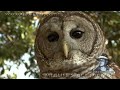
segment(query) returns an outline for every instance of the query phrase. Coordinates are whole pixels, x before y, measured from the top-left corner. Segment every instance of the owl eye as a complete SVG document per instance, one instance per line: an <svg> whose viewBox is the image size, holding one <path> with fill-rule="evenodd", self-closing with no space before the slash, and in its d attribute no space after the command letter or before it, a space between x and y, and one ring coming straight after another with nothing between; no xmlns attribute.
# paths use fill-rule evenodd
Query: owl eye
<svg viewBox="0 0 120 90"><path fill-rule="evenodd" d="M73 38L77 39L81 38L84 32L83 32L79 30L73 30L70 32L70 36Z"/></svg>
<svg viewBox="0 0 120 90"><path fill-rule="evenodd" d="M53 42L58 41L59 37L58 33L54 32L50 33L52 34L49 34L47 38L49 42Z"/></svg>

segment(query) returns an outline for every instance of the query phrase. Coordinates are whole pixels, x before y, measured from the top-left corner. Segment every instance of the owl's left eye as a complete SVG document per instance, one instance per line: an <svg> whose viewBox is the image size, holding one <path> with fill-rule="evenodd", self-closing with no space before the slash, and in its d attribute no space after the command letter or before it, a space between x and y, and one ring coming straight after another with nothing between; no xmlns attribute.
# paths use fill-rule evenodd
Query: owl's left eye
<svg viewBox="0 0 120 90"><path fill-rule="evenodd" d="M50 33L52 34L49 34L47 38L49 42L53 42L58 41L59 37L58 33L54 32Z"/></svg>
<svg viewBox="0 0 120 90"><path fill-rule="evenodd" d="M70 36L73 38L78 39L82 37L84 32L83 32L79 30L71 30L70 32Z"/></svg>

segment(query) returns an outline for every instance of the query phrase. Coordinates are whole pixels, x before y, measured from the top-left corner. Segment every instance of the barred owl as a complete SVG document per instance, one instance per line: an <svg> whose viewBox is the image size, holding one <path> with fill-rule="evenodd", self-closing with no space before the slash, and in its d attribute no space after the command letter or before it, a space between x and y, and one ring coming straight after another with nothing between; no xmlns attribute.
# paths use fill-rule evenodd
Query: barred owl
<svg viewBox="0 0 120 90"><path fill-rule="evenodd" d="M106 40L103 34L103 32L97 23L88 15L83 12L73 11L67 11L63 12L58 12L51 14L47 15L40 24L40 26L38 30L37 29L37 33L35 41L35 54L40 70L40 78L43 79L113 79L118 78L116 72L119 73L118 67L114 67L117 66L113 63L108 64L110 65L105 64L114 72L100 71L96 71L98 67L99 61L96 59L99 57L104 53L104 54L109 55L109 54L106 48L106 43L105 45Z"/></svg>

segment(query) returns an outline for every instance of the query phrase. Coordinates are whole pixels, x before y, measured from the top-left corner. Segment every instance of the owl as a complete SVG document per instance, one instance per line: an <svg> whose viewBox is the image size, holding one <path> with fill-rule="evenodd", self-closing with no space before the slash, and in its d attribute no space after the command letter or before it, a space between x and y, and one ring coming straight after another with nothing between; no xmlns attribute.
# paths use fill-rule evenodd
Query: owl
<svg viewBox="0 0 120 90"><path fill-rule="evenodd" d="M106 42L103 32L100 27L90 16L83 12L77 11L60 11L62 12L57 12L47 15L40 23L40 25L37 31L35 42L35 54L38 65L40 69L40 78L43 79L114 79L118 78L118 76L120 72L119 68L114 63L110 63L110 64L103 64L104 67L100 67L104 69L106 65L109 70L107 69L102 70L100 68L98 72L97 69L98 71L100 61L98 59L103 53L107 55L109 55L108 51L107 51L105 42ZM105 62L106 58L102 58L104 59L103 61ZM117 75L116 73L117 70Z"/></svg>

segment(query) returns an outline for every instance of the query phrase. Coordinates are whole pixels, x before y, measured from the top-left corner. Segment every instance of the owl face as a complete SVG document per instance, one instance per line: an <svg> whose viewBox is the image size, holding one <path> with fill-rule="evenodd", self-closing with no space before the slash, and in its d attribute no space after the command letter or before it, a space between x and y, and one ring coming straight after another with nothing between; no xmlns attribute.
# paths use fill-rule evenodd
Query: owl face
<svg viewBox="0 0 120 90"><path fill-rule="evenodd" d="M83 17L84 16L77 15L73 13L73 14L52 16L46 20L44 21L46 22L42 23L37 33L36 43L39 50L40 55L41 55L45 58L42 60L41 61L39 57L38 63L40 63L40 67L41 71L48 71L52 70L59 71L64 70L62 71L67 71L71 69L73 69L77 67L84 68L86 68L86 64L88 63L88 59L91 54L93 53L94 49L94 48L97 43L96 39L98 34L96 34L97 32L95 27L91 22L90 20ZM48 64L45 64L46 63Z"/></svg>

